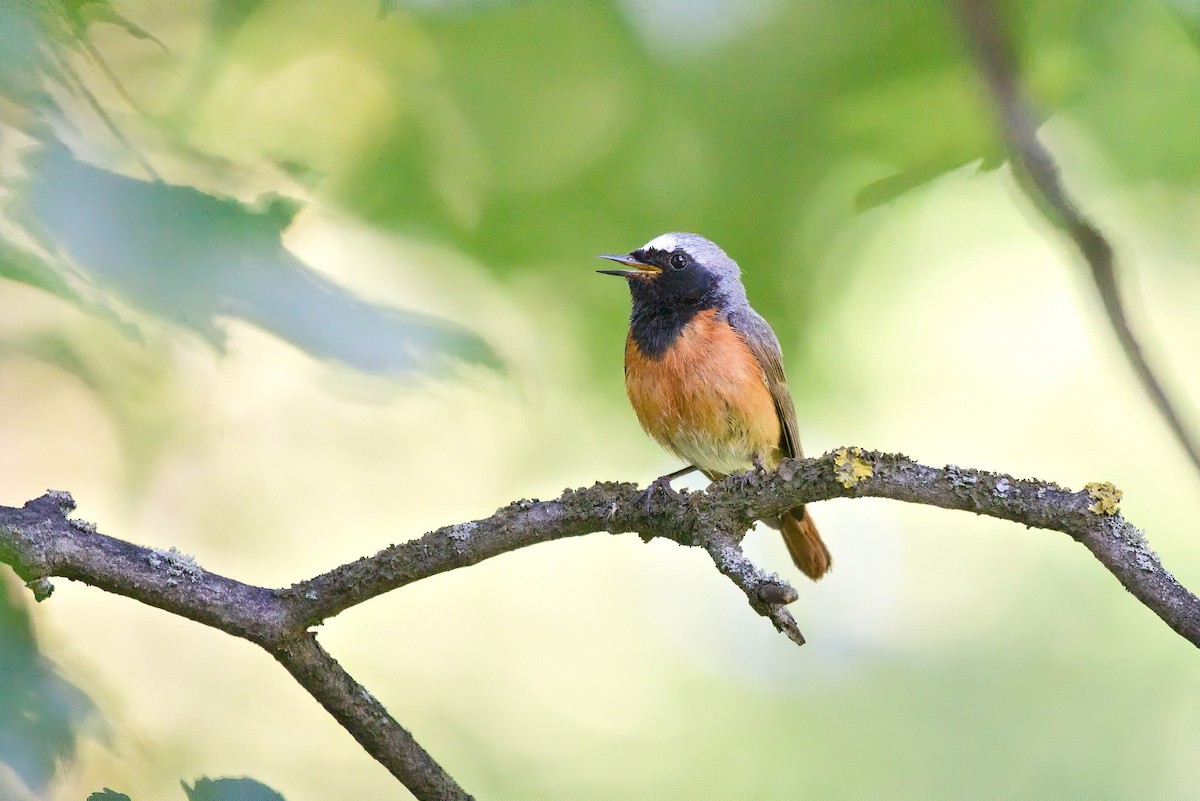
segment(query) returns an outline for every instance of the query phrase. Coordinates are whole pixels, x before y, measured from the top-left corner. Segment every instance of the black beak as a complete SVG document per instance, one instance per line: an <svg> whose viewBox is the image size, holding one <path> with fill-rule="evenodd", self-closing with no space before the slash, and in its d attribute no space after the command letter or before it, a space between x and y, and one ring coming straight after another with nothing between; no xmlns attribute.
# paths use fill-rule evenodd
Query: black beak
<svg viewBox="0 0 1200 801"><path fill-rule="evenodd" d="M623 269L597 270L598 273L623 277L648 277L661 273L661 268L643 261L632 253L623 255L601 255L597 257L620 263L628 266L634 269Z"/></svg>

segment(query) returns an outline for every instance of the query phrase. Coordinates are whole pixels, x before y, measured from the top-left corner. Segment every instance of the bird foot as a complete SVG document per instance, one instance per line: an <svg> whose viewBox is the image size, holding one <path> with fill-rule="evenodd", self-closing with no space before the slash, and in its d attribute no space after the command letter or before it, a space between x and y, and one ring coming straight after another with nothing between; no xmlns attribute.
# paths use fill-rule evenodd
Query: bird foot
<svg viewBox="0 0 1200 801"><path fill-rule="evenodd" d="M644 498L645 508L645 514L650 515L652 501L656 492L678 498L678 494L671 486L672 475L667 475L658 478L652 482L642 494L640 498Z"/></svg>
<svg viewBox="0 0 1200 801"><path fill-rule="evenodd" d="M753 466L748 470L739 475L739 484L741 491L745 491L748 484L753 483L757 483L756 479L760 476L767 472L767 470L760 457L756 454L752 459Z"/></svg>

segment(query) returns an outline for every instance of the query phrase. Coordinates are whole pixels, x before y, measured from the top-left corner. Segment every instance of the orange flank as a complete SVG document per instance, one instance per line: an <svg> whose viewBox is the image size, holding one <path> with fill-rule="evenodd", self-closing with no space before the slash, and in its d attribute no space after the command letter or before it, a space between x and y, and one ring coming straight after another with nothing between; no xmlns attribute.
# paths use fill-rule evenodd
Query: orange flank
<svg viewBox="0 0 1200 801"><path fill-rule="evenodd" d="M761 366L742 337L712 308L695 314L669 349L657 360L642 353L631 335L626 344L626 390L642 427L665 448L715 478L750 469L756 453L769 470L780 460L781 424Z"/></svg>

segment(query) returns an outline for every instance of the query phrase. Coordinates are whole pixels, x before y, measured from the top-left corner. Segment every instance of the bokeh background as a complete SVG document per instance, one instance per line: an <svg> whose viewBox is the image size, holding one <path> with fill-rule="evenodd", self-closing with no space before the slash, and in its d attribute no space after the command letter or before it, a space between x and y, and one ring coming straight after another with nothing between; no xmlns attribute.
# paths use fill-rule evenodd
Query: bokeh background
<svg viewBox="0 0 1200 801"><path fill-rule="evenodd" d="M957 26L939 1L609 0L604 2L0 0L0 504L18 505L51 487L69 490L102 531L156 547L178 546L208 568L252 583L282 586L436 526L485 516L517 497L549 497L596 480L647 481L678 466L641 433L623 395L621 362L628 294L618 281L596 276L594 254L630 249L667 230L697 230L719 242L742 264L750 298L779 334L808 452L853 444L1064 483L1111 480L1125 491L1124 507L1185 586L1200 587L1200 481L1132 379L1081 264L1018 191ZM484 799L1200 798L1200 676L1196 654L1067 537L947 511L861 499L814 506L836 567L819 585L803 581L771 531L749 534L749 555L798 582L803 650L776 634L698 551L600 534L526 549L389 594L326 623L321 640L468 789ZM38 607L8 567L0 574L0 798L80 799L106 785L137 800L184 799L180 780L248 775L292 801L409 797L261 650L179 618L66 580ZM1117 244L1134 321L1149 354L1194 426L1200 404L1200 8L1195 1L1005 3L1025 82L1071 192Z"/></svg>

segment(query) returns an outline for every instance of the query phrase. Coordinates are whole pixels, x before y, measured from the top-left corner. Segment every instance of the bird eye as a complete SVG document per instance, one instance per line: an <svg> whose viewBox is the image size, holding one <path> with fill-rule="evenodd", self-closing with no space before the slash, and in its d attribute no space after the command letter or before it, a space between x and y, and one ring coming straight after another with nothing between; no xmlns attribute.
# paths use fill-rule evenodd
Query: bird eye
<svg viewBox="0 0 1200 801"><path fill-rule="evenodd" d="M670 261L671 267L676 270L682 270L688 265L688 259L685 254L677 252L671 256Z"/></svg>

